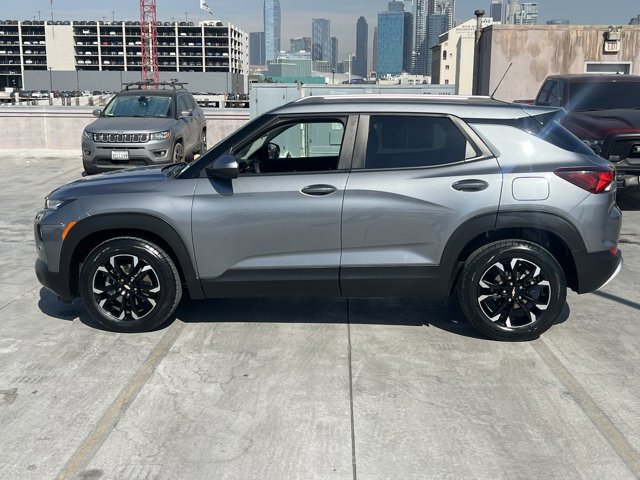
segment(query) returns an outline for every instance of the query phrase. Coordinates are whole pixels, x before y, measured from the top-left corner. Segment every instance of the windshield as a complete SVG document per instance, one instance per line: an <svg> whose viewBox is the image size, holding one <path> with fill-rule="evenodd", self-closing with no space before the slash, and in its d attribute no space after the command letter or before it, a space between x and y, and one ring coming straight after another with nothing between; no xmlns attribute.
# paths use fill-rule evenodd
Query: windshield
<svg viewBox="0 0 640 480"><path fill-rule="evenodd" d="M605 83L591 82L569 84L568 99L567 110L573 111L640 108L640 82L607 82Z"/></svg>
<svg viewBox="0 0 640 480"><path fill-rule="evenodd" d="M172 100L170 96L148 95L142 95L138 96L132 95L117 96L104 110L104 115L108 117L147 117L166 118L171 116L172 112Z"/></svg>

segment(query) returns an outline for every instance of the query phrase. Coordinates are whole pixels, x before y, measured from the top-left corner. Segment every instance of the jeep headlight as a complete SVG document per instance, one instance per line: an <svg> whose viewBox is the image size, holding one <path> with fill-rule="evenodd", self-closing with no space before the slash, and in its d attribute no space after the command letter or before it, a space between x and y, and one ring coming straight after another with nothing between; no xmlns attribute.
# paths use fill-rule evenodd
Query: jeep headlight
<svg viewBox="0 0 640 480"><path fill-rule="evenodd" d="M93 137L93 133L89 132L86 130L84 130L83 133L83 139L86 140L92 141L94 139Z"/></svg>
<svg viewBox="0 0 640 480"><path fill-rule="evenodd" d="M159 141L166 140L170 139L171 135L171 131L162 131L164 132L160 132L152 133L150 135L150 140L153 141Z"/></svg>

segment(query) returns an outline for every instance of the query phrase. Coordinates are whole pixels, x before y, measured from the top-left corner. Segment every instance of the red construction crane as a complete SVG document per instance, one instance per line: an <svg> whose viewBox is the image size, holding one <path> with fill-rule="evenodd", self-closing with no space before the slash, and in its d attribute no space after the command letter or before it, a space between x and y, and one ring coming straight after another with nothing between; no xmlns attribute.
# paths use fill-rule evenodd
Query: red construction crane
<svg viewBox="0 0 640 480"><path fill-rule="evenodd" d="M156 0L140 0L140 13L142 60L142 82L148 81L159 82L157 40Z"/></svg>

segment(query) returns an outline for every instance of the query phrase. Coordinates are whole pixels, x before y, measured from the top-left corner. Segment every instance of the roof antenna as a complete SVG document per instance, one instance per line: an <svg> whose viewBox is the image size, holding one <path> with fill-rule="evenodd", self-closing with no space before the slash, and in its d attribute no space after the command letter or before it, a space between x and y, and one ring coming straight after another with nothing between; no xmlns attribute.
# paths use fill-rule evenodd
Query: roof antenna
<svg viewBox="0 0 640 480"><path fill-rule="evenodd" d="M494 96L500 87L503 81L507 75L509 71L512 66L513 62L511 62L505 72L498 84L490 96L491 99L494 99Z"/></svg>

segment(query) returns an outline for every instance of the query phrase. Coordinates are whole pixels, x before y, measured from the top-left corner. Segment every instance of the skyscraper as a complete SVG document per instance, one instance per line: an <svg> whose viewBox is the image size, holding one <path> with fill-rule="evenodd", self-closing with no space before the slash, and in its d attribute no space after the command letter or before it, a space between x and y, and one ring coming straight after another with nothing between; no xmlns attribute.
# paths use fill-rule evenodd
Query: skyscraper
<svg viewBox="0 0 640 480"><path fill-rule="evenodd" d="M414 28L415 30L414 45L413 74L424 75L426 71L426 59L427 53L425 39L426 41L427 29L427 19L429 15L429 5L432 4L434 0L416 0L415 5L415 17Z"/></svg>
<svg viewBox="0 0 640 480"><path fill-rule="evenodd" d="M435 4L433 14L440 15L444 15L447 17L446 24L447 28L445 31L452 29L455 25L455 0L432 0Z"/></svg>
<svg viewBox="0 0 640 480"><path fill-rule="evenodd" d="M311 37L300 37L296 38L290 38L290 52L298 52L302 51L311 52Z"/></svg>
<svg viewBox="0 0 640 480"><path fill-rule="evenodd" d="M331 56L330 60L331 68L333 69L337 69L338 59L339 54L338 43L338 38L336 37L332 37L330 38L331 44Z"/></svg>
<svg viewBox="0 0 640 480"><path fill-rule="evenodd" d="M402 73L403 61L403 51L400 47L404 41L404 11L386 11L378 14L377 64L377 72L379 77L387 75L398 75Z"/></svg>
<svg viewBox="0 0 640 480"><path fill-rule="evenodd" d="M503 2L503 0L492 0L491 4L490 5L490 17L492 17L495 23L496 22L502 22Z"/></svg>
<svg viewBox="0 0 640 480"><path fill-rule="evenodd" d="M265 32L251 32L250 35L249 53L250 55L250 65L265 65Z"/></svg>
<svg viewBox="0 0 640 480"><path fill-rule="evenodd" d="M365 17L361 16L357 21L356 32L356 56L355 61L352 67L352 70L354 74L364 78L368 77L368 24Z"/></svg>
<svg viewBox="0 0 640 480"><path fill-rule="evenodd" d="M538 3L531 2L531 3L521 3L521 9L515 13L514 18L514 23L518 25L534 25L538 24L539 16L539 10Z"/></svg>
<svg viewBox="0 0 640 480"><path fill-rule="evenodd" d="M429 16L427 30L428 32L426 40L427 50L426 71L425 75L432 76L432 52L431 48L439 43L439 36L448 31L448 16L445 14L433 14Z"/></svg>
<svg viewBox="0 0 640 480"><path fill-rule="evenodd" d="M372 63L371 71L377 72L377 61L378 39L378 28L376 25L374 28L373 40Z"/></svg>
<svg viewBox="0 0 640 480"><path fill-rule="evenodd" d="M264 24L265 46L265 62L275 61L281 49L281 13L279 0L264 0Z"/></svg>
<svg viewBox="0 0 640 480"><path fill-rule="evenodd" d="M313 61L330 61L331 59L330 21L327 19L312 19L312 57Z"/></svg>
<svg viewBox="0 0 640 480"><path fill-rule="evenodd" d="M414 35L414 17L412 12L404 10L404 30L403 53L403 72L411 72L412 68Z"/></svg>
<svg viewBox="0 0 640 480"><path fill-rule="evenodd" d="M515 24L515 13L521 10L520 0L508 0L507 11L505 17L505 23L510 24Z"/></svg>

